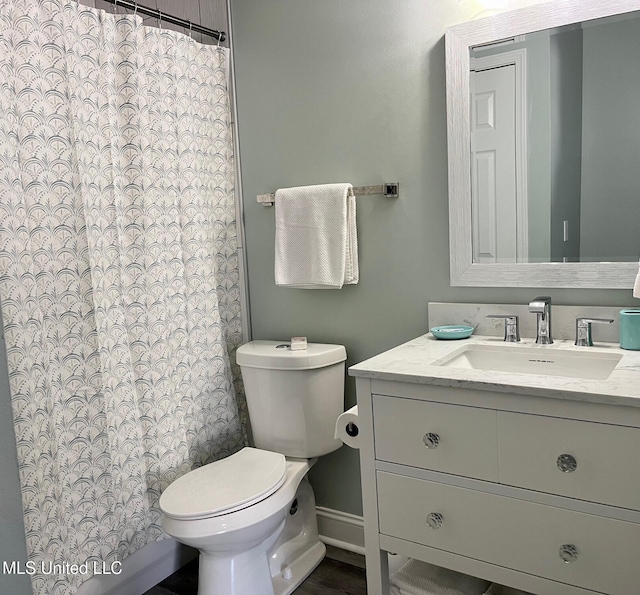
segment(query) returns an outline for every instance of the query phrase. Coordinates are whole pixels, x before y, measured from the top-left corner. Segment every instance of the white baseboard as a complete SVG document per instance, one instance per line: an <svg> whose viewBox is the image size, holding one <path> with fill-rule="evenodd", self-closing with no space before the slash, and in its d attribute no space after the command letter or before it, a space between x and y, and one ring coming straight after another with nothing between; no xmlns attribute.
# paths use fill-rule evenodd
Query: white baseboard
<svg viewBox="0 0 640 595"><path fill-rule="evenodd" d="M364 538L363 517L336 510L318 506L316 507L319 537L322 542L342 549L364 555L365 551L364 546Z"/></svg>
<svg viewBox="0 0 640 595"><path fill-rule="evenodd" d="M84 582L77 591L75 595L140 595L150 589L198 555L197 550L185 546L172 539L164 540L150 543L132 554L122 562L121 573L117 575L96 575Z"/></svg>

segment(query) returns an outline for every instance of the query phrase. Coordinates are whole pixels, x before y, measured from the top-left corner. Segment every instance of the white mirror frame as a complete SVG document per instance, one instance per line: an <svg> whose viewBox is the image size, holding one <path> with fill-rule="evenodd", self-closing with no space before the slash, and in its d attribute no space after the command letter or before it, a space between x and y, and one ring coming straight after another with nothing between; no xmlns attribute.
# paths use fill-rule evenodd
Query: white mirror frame
<svg viewBox="0 0 640 595"><path fill-rule="evenodd" d="M452 286L609 288L632 289L638 270L638 263L625 262L563 263L474 263L472 259L471 166L470 137L470 47L569 24L640 10L640 0L558 0L537 5L458 25L447 29L445 38L446 49L448 157L450 256L450 281Z"/></svg>

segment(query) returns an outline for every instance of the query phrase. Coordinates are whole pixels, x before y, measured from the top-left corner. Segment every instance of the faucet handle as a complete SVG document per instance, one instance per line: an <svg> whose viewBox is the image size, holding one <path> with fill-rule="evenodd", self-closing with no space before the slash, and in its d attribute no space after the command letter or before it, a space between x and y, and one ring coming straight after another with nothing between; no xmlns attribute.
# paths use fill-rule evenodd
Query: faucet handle
<svg viewBox="0 0 640 595"><path fill-rule="evenodd" d="M576 332L575 345L580 346L593 346L591 323L609 324L615 321L612 319L583 317L578 317L576 320Z"/></svg>
<svg viewBox="0 0 640 595"><path fill-rule="evenodd" d="M509 315L497 314L495 315L487 315L486 319L504 319L504 342L520 342L519 321L519 317L516 315Z"/></svg>

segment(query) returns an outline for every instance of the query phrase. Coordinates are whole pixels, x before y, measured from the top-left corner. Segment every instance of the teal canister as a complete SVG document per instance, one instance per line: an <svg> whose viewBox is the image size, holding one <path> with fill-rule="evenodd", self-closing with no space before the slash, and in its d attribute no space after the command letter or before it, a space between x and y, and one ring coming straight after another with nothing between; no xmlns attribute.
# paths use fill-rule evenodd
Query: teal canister
<svg viewBox="0 0 640 595"><path fill-rule="evenodd" d="M624 349L633 350L640 350L640 309L625 309L620 311L620 347Z"/></svg>

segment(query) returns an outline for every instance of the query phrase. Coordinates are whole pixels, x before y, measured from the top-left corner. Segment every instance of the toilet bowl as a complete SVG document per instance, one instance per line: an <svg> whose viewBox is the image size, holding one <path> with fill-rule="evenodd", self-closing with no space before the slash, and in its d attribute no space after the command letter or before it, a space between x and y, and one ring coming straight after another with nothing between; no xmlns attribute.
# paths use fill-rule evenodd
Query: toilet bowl
<svg viewBox="0 0 640 595"><path fill-rule="evenodd" d="M306 475L319 456L336 450L342 443L333 436L335 421L343 410L344 368L346 353L343 346L309 343L307 352L291 351L287 343L256 341L241 346L235 355L242 371L251 422L256 448L247 447L228 457L190 472L169 485L160 498L164 530L180 542L200 550L198 595L289 595L313 570L325 555L326 549L318 537L314 495Z"/></svg>
<svg viewBox="0 0 640 595"><path fill-rule="evenodd" d="M307 527L296 536L307 547L298 549L313 549L315 555L307 556L307 566L312 565L304 576L301 568L295 574L292 569L298 560L272 550L284 528L301 482L315 461L303 460L284 460L284 476L275 491L233 508L230 512L216 510L215 498L211 506L210 516L193 506L192 495L197 498L203 494L194 491L218 480L225 473L216 473L215 467L224 462L239 467L252 455L275 455L276 453L247 448L223 460L203 467L197 471L212 471L207 478L203 472L199 486L193 483L193 472L174 482L162 495L160 505L164 514L163 525L167 533L182 543L198 549L200 554L198 593L202 595L287 595L311 572L324 556L325 546L319 542L316 531ZM278 558L281 568L272 568L270 557ZM274 580L284 588L274 589ZM190 504L192 508L190 515L184 512ZM185 479L188 485L181 485L181 479ZM293 514L304 514L297 509Z"/></svg>

